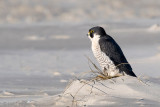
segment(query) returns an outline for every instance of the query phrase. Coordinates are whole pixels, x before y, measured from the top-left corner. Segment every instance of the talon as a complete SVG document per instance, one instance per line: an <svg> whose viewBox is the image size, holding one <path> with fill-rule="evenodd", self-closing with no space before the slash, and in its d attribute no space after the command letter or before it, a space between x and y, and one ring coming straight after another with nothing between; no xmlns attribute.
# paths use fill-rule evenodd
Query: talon
<svg viewBox="0 0 160 107"><path fill-rule="evenodd" d="M105 80L107 79L110 79L112 77L106 76L99 75L95 78Z"/></svg>

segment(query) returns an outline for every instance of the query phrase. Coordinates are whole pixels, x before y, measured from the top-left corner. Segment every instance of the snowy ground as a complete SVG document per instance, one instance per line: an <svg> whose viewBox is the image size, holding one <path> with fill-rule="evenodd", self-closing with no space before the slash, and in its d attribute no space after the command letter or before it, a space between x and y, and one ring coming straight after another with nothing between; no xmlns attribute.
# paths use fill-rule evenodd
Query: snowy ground
<svg viewBox="0 0 160 107"><path fill-rule="evenodd" d="M86 37L86 33L90 27L89 25L84 26L84 25L64 27L57 27L48 25L40 26L27 26L17 27L13 26L3 27L1 25L0 48L0 92L0 106L3 107L21 107L25 106L30 107L38 106L47 107L55 106L55 102L57 97L56 96L62 93L67 85L69 80L74 79L79 73L89 71L88 61L85 56L86 54L88 56L97 64L94 58L90 49L90 40ZM123 84L125 85L124 90L131 90L136 91L138 96L136 97L129 97L122 94L121 99L115 98L109 98L104 95L100 100L100 96L95 96L95 99L91 103L89 102L93 96L89 96L85 106L100 104L103 106L106 104L113 105L110 103L114 101L113 106L116 106L119 101L121 106L127 104L140 105L150 106L151 105L157 106L159 103L157 99L159 93L156 93L160 83L159 79L160 75L159 69L160 57L160 47L159 31L154 30L152 24L150 27L128 28L127 29L125 24L123 28L116 28L111 25L111 28L107 29L109 27L103 25L107 31L108 30L109 34L113 36L122 48L128 60L131 64L135 73L139 76L146 77L149 82L150 86L145 86L138 81L134 79L127 78L124 80L131 82L128 89L128 84L122 82L118 79L115 81L121 82L113 86L106 81L105 85L112 87L118 88ZM145 94L153 96L155 95L156 99L152 98L152 100L145 96ZM144 89L153 91L157 94L148 93L148 91L142 92ZM109 95L119 96L119 94L113 92ZM79 84L77 80L73 84ZM69 30L74 28L75 31ZM85 90L83 94L86 94ZM134 94L132 91L130 94ZM108 93L108 90L105 91ZM139 87L138 89L135 87ZM104 99L108 99L107 101ZM101 100L101 102L97 101Z"/></svg>
<svg viewBox="0 0 160 107"><path fill-rule="evenodd" d="M160 1L154 0L142 0L134 3L132 0L103 0L99 1L95 0L89 1L84 0L78 1L70 0L66 3L62 0L36 0L31 1L25 0L16 0L12 1L8 0L1 0L0 3L0 107L35 107L76 106L87 106L92 107L107 106L121 106L119 107L128 106L160 106L159 98L160 82L160 26L159 9ZM98 25L104 27L107 33L113 37L118 42L134 71L143 81L147 82L147 85L134 78L128 77L122 77L111 80L101 81L103 85L98 82L89 81L92 86L85 84L82 89L78 92L80 86L84 84L74 78L80 73L90 71L87 58L86 59L85 55L91 58L94 63L98 64L92 54L90 46L90 42L86 35L90 28ZM74 80L69 88L64 93L64 91L70 80ZM76 97L72 96L77 92Z"/></svg>
<svg viewBox="0 0 160 107"><path fill-rule="evenodd" d="M55 106L58 105L65 106L63 105L70 106L81 106L79 107L86 106L94 106L99 107L103 106L104 107L108 106L110 107L114 107L121 106L119 107L130 106L142 106L149 107L153 106L155 107L160 105L160 96L159 92L160 88L160 84L154 83L150 81L148 82L145 81L147 80L142 80L146 83L144 83L136 78L125 76L127 77L121 77L103 81L95 81L77 80L73 81L69 87L65 90L65 92L57 97L56 96Z"/></svg>

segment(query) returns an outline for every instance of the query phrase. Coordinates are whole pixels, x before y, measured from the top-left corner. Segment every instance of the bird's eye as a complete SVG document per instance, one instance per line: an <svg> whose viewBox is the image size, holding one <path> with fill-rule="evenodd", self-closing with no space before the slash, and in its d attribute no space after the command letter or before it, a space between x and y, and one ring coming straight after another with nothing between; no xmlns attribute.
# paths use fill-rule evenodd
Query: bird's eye
<svg viewBox="0 0 160 107"><path fill-rule="evenodd" d="M91 29L90 33L94 33L93 29L92 31Z"/></svg>

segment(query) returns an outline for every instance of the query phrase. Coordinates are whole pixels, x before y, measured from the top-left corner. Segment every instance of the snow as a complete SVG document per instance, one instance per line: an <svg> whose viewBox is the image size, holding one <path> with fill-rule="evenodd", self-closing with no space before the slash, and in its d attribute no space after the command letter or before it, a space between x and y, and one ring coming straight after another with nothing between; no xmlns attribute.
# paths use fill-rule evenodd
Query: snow
<svg viewBox="0 0 160 107"><path fill-rule="evenodd" d="M148 30L151 32L156 32L160 31L160 26L157 24L155 24L151 26Z"/></svg>
<svg viewBox="0 0 160 107"><path fill-rule="evenodd" d="M95 0L90 1L82 0L78 1L70 0L66 2L62 0L36 0L32 1L26 0L1 0L0 3L0 107L61 107L68 106L72 107L76 106L103 107L109 106L112 107L144 106L152 107L150 106L159 107L160 105L160 96L159 92L160 88L160 71L159 67L160 61L160 19L159 21L160 12L158 12L160 1L154 0L142 0L137 2L122 0L103 0L99 1ZM140 79L127 76L101 81L88 81L88 78L84 78L83 76L90 71L87 58L84 56L88 56L97 66L99 66L92 53L90 40L88 39L86 35L92 26L103 26L107 33L113 37L122 49L127 59L131 65L135 73ZM72 82L69 86L70 80Z"/></svg>
<svg viewBox="0 0 160 107"><path fill-rule="evenodd" d="M122 107L127 106L145 106L149 107L151 106L158 107L160 104L160 96L159 92L160 88L160 81L159 83L155 83L151 81L147 81L146 79L142 78L141 79L133 77L127 76L121 76L121 77L100 81L90 81L82 79L75 80L70 83L66 88L63 93L51 97L40 99L39 100L30 102L29 105L44 106L49 107L47 106L62 107L64 106L69 107L79 107L92 106L101 107L109 106L114 107L118 106Z"/></svg>

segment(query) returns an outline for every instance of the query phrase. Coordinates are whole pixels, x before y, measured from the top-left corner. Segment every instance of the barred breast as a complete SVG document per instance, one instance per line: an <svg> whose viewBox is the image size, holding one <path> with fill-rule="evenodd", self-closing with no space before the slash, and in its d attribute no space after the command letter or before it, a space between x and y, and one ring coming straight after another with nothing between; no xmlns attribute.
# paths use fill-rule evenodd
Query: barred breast
<svg viewBox="0 0 160 107"><path fill-rule="evenodd" d="M119 74L119 70L117 69L116 68L116 67L113 62L105 53L101 51L99 43L99 39L95 39L97 40L93 40L92 43L92 50L94 55L101 67L104 72L104 69L106 73L107 71L107 75L113 76L117 74L118 72Z"/></svg>

